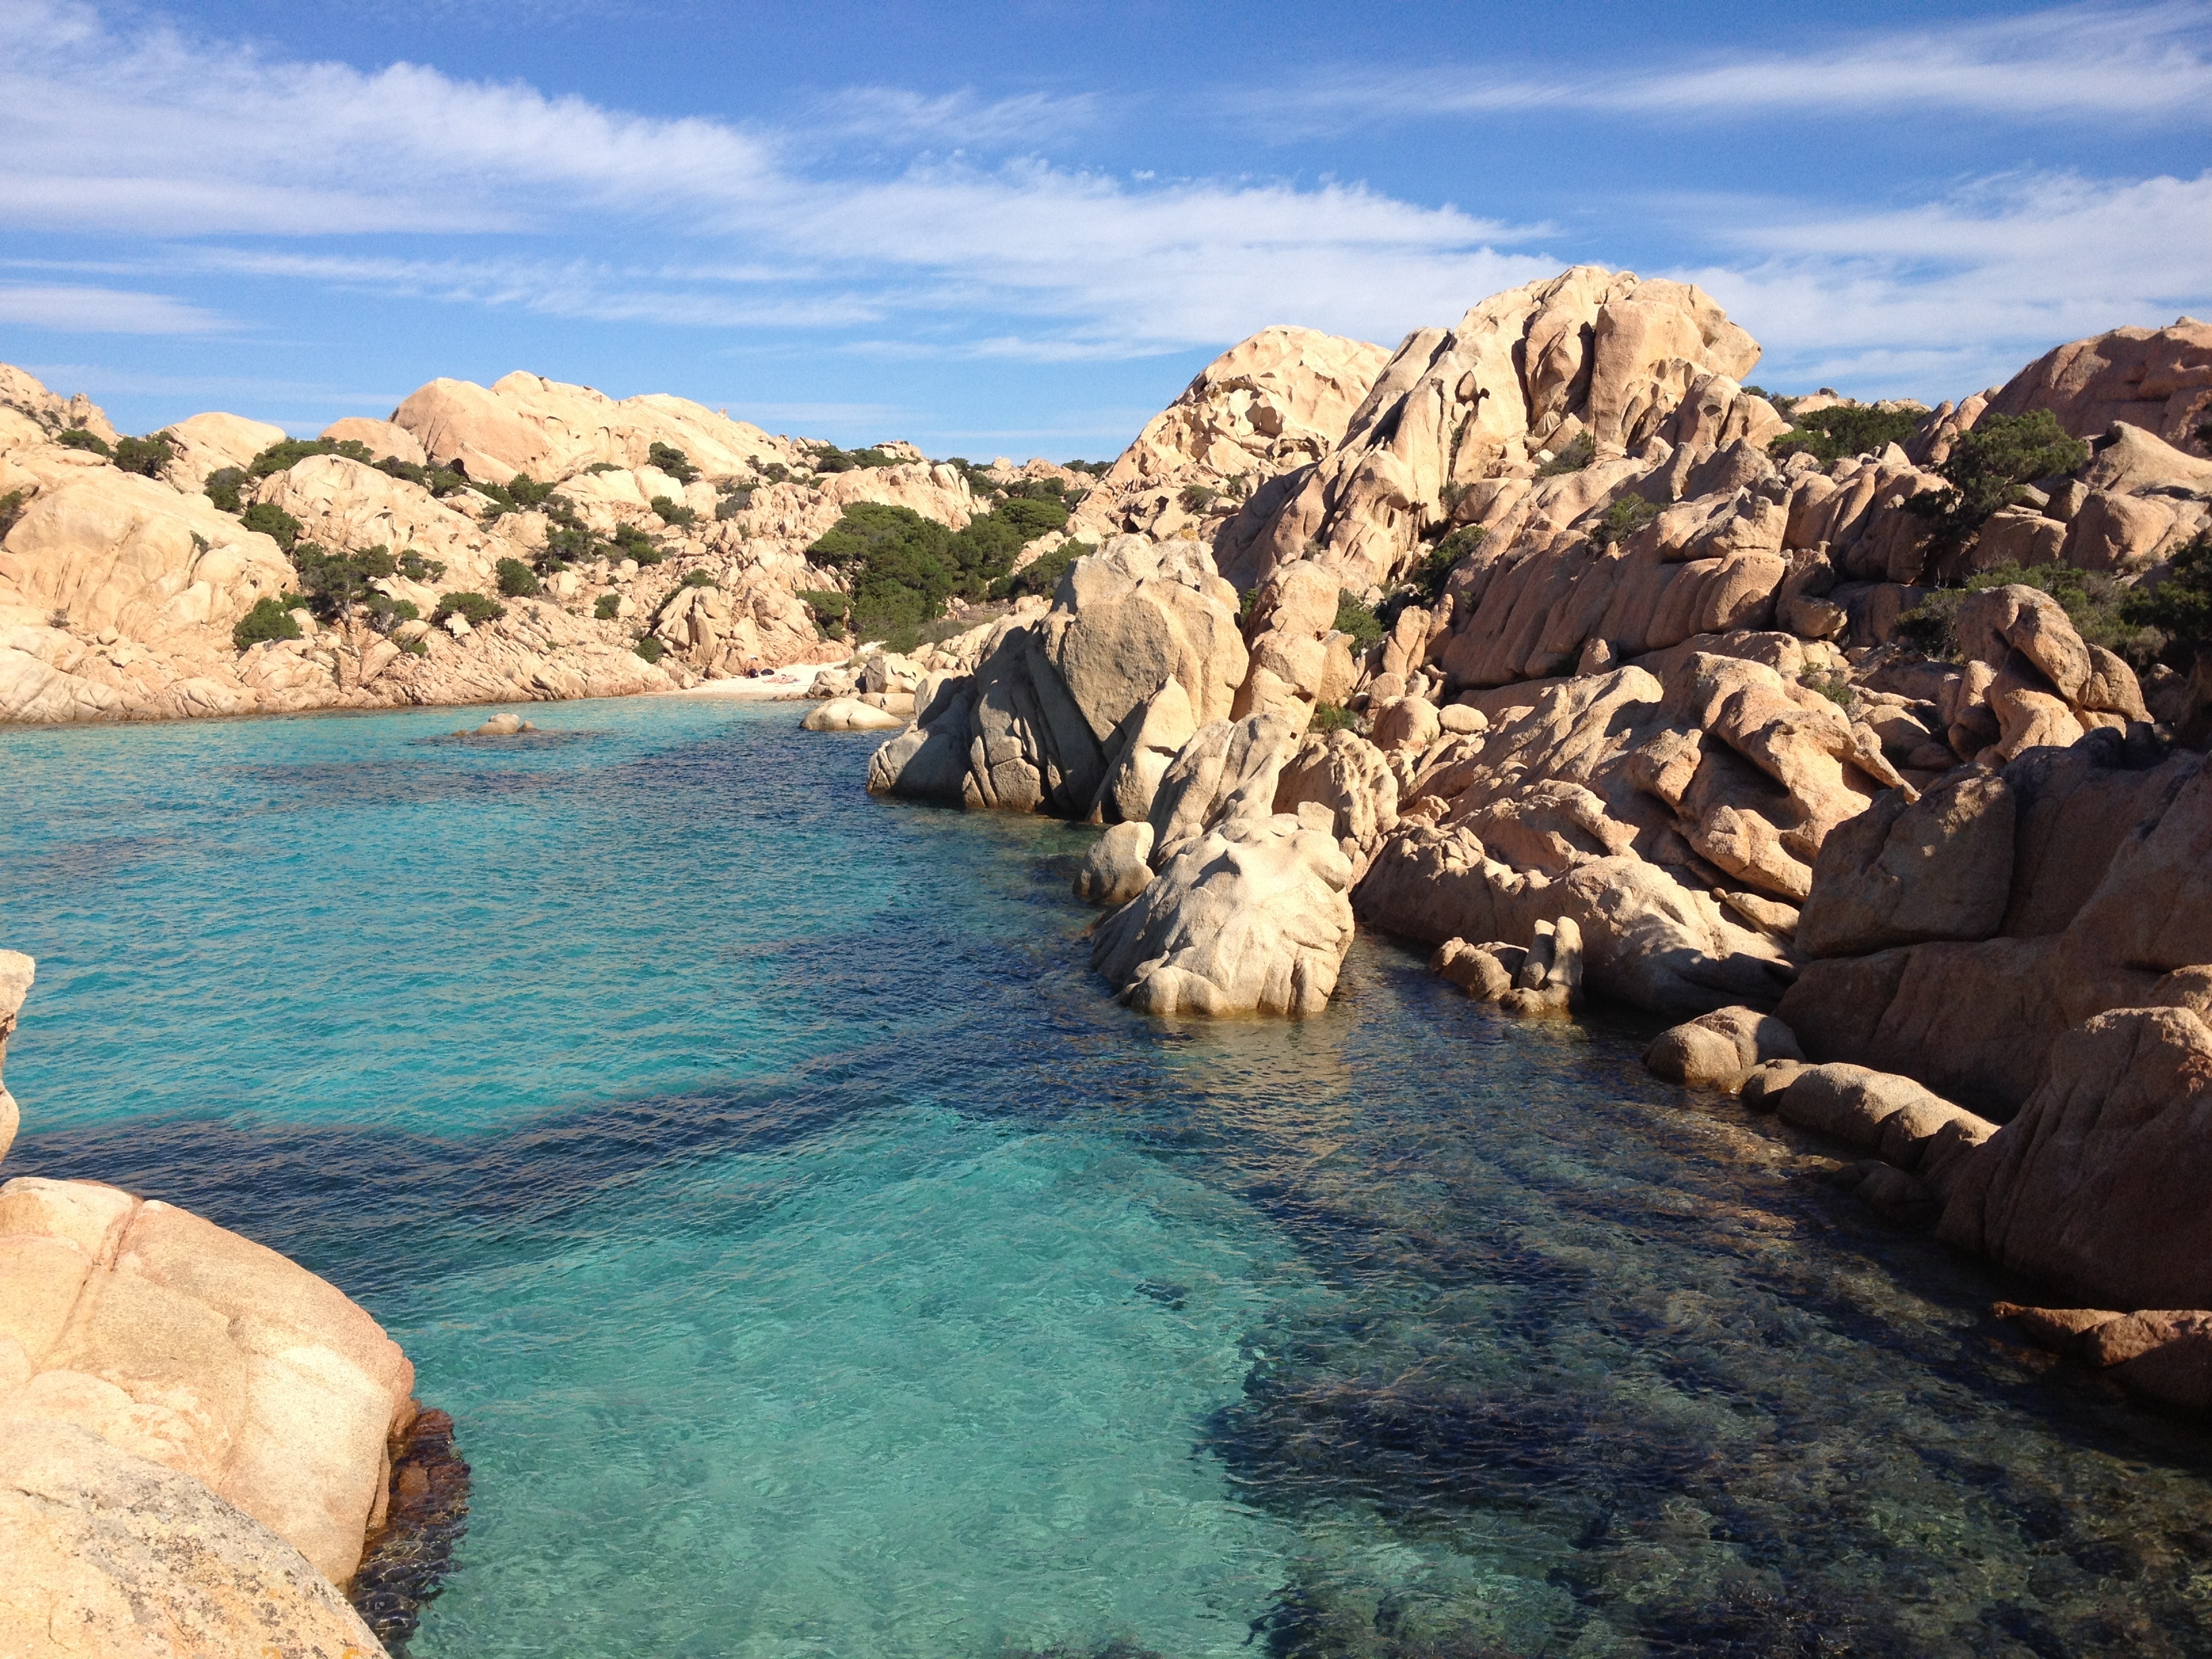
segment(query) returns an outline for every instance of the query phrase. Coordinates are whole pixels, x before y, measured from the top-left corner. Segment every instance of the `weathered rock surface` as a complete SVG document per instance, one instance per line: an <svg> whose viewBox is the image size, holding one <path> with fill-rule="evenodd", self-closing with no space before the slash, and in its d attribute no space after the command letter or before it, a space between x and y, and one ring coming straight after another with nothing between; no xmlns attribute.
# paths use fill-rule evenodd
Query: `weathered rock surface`
<svg viewBox="0 0 2212 1659"><path fill-rule="evenodd" d="M1645 1052L1644 1063L1658 1077L1694 1087L1714 1088L1735 1093L1752 1069L1778 1060L1803 1060L1803 1054L1793 1034L1783 1021L1754 1009L1735 1006L1717 1010L1663 1032Z"/></svg>
<svg viewBox="0 0 2212 1659"><path fill-rule="evenodd" d="M2124 1308L2212 1305L2212 1208L2203 1200L2212 1172L2212 1032L2197 1010L2154 1006L2103 1012L2059 1037L2051 1048L2048 1075L2019 1113L1963 1165L1940 1225L1944 1239L2099 1303Z"/></svg>
<svg viewBox="0 0 2212 1659"><path fill-rule="evenodd" d="M1157 1015L1318 1014L1325 1008L1352 940L1351 866L1336 843L1326 809L1310 805L1293 816L1256 810L1233 816L1184 846L1136 897L1101 924L1091 961L1132 1007Z"/></svg>
<svg viewBox="0 0 2212 1659"><path fill-rule="evenodd" d="M125 1451L98 1434L64 1420L0 1415L0 1650L13 1658L183 1659L184 1656L287 1655L291 1659L368 1659L385 1651L330 1579L283 1538L194 1478Z"/></svg>
<svg viewBox="0 0 2212 1659"><path fill-rule="evenodd" d="M1260 485L1292 468L1317 462L1334 450L1389 355L1386 348L1302 328L1270 327L1234 346L1206 366L1177 398L1149 422L1083 502L1075 528L1103 538L1131 531L1170 538L1187 526L1194 529L1216 515L1182 506L1179 497L1188 488L1219 493L1221 509L1231 510Z"/></svg>
<svg viewBox="0 0 2212 1659"><path fill-rule="evenodd" d="M1153 879L1149 860L1154 835L1150 823L1140 820L1110 825L1088 852L1074 881L1075 896L1084 902L1106 908L1119 907L1136 896Z"/></svg>
<svg viewBox="0 0 2212 1659"><path fill-rule="evenodd" d="M343 1583L359 1561L365 1532L383 1501L386 1437L410 1409L413 1366L368 1315L334 1288L279 1255L173 1206L97 1184L21 1177L0 1186L0 1418L70 1424L101 1437L121 1451L191 1477L286 1540L333 1583Z"/></svg>
<svg viewBox="0 0 2212 1659"><path fill-rule="evenodd" d="M1974 798L2002 818L2000 799L2012 801L2010 837L1990 836L1974 860L1932 858L1893 890L1875 849L1875 826L1853 830L1832 866L1840 896L1826 900L1827 869L1808 909L1822 948L1858 949L1887 937L1905 920L1950 918L1958 936L1808 961L1778 1008L1815 1058L1853 1060L1908 1075L1996 1119L2008 1118L2038 1086L2060 1034L2107 1009L2201 1005L2204 994L2189 970L2212 959L2212 783L2198 755L2136 752L2118 732L2104 731L2064 750L2034 750L1968 789L1939 792L1895 817L1879 845L1941 847L1942 829ZM1995 927L1989 926L2000 883L2007 898Z"/></svg>
<svg viewBox="0 0 2212 1659"><path fill-rule="evenodd" d="M852 697L836 697L810 710L801 722L805 730L817 732L859 732L904 729L907 722L897 715Z"/></svg>
<svg viewBox="0 0 2212 1659"><path fill-rule="evenodd" d="M20 1126L20 1109L3 1084L7 1043L15 1030L21 1008L34 980L34 959L20 952L0 950L0 1160L4 1160Z"/></svg>
<svg viewBox="0 0 2212 1659"><path fill-rule="evenodd" d="M2047 409L2075 437L2095 438L2122 421L2200 456L2209 452L2197 430L2212 414L2212 324L2185 319L2161 329L2125 327L2054 348L2022 370L1988 398L1987 413L2014 416Z"/></svg>

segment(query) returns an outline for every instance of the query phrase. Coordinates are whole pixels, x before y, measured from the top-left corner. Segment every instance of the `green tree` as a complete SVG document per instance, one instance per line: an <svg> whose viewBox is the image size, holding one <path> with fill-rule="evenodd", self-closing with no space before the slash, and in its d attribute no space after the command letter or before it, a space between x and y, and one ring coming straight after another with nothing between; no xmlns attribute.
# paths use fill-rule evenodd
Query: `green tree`
<svg viewBox="0 0 2212 1659"><path fill-rule="evenodd" d="M1905 507L1929 520L1938 546L1956 547L2000 508L2019 499L2021 487L2038 478L2071 475L2088 462L2089 446L2067 434L2048 410L2018 416L1987 416L1959 438L1948 459L1936 469L1947 482L1947 489L1919 492L1906 501Z"/></svg>
<svg viewBox="0 0 2212 1659"><path fill-rule="evenodd" d="M2124 623L2157 631L2162 637L2160 649L2178 668L2186 666L2212 646L2212 532L2201 532L2172 556L2166 573L2154 587L2136 587L2120 601L2119 616Z"/></svg>
<svg viewBox="0 0 2212 1659"><path fill-rule="evenodd" d="M122 471L150 477L159 477L174 458L175 447L173 434L164 430L144 437L121 437L112 451L112 461Z"/></svg>
<svg viewBox="0 0 2212 1659"><path fill-rule="evenodd" d="M289 611L302 605L302 597L296 594L287 594L280 598L263 596L234 627L234 647L242 652L262 641L297 640L303 635L296 620Z"/></svg>
<svg viewBox="0 0 2212 1659"><path fill-rule="evenodd" d="M290 553L297 544L302 527L299 520L273 503L256 501L245 506L240 516L244 529L270 535L284 552Z"/></svg>
<svg viewBox="0 0 2212 1659"><path fill-rule="evenodd" d="M244 506L241 490L247 479L243 470L235 466L212 471L204 481L203 492L219 510L235 514L242 513Z"/></svg>
<svg viewBox="0 0 2212 1659"><path fill-rule="evenodd" d="M507 598L529 598L539 596L543 591L539 580L530 566L519 559L506 557L497 561L495 567L497 586L501 596Z"/></svg>
<svg viewBox="0 0 2212 1659"><path fill-rule="evenodd" d="M485 596L473 592L464 591L442 594L431 619L434 623L442 623L450 616L459 615L474 627L503 617L504 608Z"/></svg>
<svg viewBox="0 0 2212 1659"><path fill-rule="evenodd" d="M1793 416L1793 428L1769 445L1769 454L1778 459L1800 451L1812 455L1824 465L1846 457L1878 453L1893 442L1901 445L1914 435L1923 416L1910 411L1884 411L1864 406L1837 405Z"/></svg>
<svg viewBox="0 0 2212 1659"><path fill-rule="evenodd" d="M685 485L695 481L700 477L699 469L690 461L684 451L664 442L655 441L649 445L647 464Z"/></svg>

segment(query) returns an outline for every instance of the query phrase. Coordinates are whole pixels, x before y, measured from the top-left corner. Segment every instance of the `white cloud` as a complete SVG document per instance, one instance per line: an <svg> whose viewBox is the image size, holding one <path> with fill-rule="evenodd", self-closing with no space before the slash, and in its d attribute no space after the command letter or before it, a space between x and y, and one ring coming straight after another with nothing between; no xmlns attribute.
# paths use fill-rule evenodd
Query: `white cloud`
<svg viewBox="0 0 2212 1659"><path fill-rule="evenodd" d="M202 334L226 331L234 325L217 314L170 296L104 287L0 283L0 324L66 332L160 335Z"/></svg>
<svg viewBox="0 0 2212 1659"><path fill-rule="evenodd" d="M2179 0L2150 6L2073 6L2005 18L1861 35L1826 51L1708 53L1638 73L1514 74L1450 64L1392 70L1353 67L1231 97L1229 104L1278 133L1337 131L1343 125L1546 110L1728 120L1820 115L1963 112L2005 123L2051 119L2135 122L2183 120L2202 125L2212 106L2212 24L2203 4Z"/></svg>
<svg viewBox="0 0 2212 1659"><path fill-rule="evenodd" d="M888 143L938 143L960 148L1030 145L1097 125L1105 101L1096 93L1057 95L1036 92L985 101L969 88L934 96L895 87L871 86L838 90L817 100L810 125L826 135L871 139Z"/></svg>
<svg viewBox="0 0 2212 1659"><path fill-rule="evenodd" d="M1863 389L1974 388L2002 380L2052 344L2123 324L2155 326L2204 301L2212 287L2212 171L2197 178L2106 183L2064 175L1990 180L1943 200L1906 210L1815 217L1742 216L1725 239L1754 260L1677 272L1706 288L1760 339L1781 345L1759 372L1771 378L1845 380Z"/></svg>

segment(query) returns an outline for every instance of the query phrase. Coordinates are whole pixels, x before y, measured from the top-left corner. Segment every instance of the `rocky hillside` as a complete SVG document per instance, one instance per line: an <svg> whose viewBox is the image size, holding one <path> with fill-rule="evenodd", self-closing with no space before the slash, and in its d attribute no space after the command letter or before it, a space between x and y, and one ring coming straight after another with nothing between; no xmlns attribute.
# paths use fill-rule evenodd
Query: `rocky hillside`
<svg viewBox="0 0 2212 1659"><path fill-rule="evenodd" d="M442 379L421 388L385 421L343 419L311 442L234 415L200 414L145 438L123 437L82 398L64 402L21 371L0 367L0 719L26 721L158 718L310 708L626 695L846 654L826 642L808 592L836 594L851 576L808 563L807 550L859 503L892 507L957 532L990 510L995 494L1019 477L1077 476L1041 463L990 471L932 464L907 445L850 455L828 444L782 438L673 397L611 399L592 390L513 374L489 388Z"/></svg>

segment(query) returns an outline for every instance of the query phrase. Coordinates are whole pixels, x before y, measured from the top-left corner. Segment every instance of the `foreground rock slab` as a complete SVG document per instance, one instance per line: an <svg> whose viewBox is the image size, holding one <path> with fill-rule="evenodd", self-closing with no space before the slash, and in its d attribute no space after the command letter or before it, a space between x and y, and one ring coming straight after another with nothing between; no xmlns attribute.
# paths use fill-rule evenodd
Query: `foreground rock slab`
<svg viewBox="0 0 2212 1659"><path fill-rule="evenodd" d="M15 1659L186 1659L186 1656L284 1656L286 1659L371 1659L385 1651L334 1585L297 1549L197 1480L128 1454L92 1431L64 1421L0 1418L0 1652Z"/></svg>

